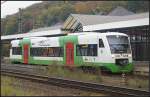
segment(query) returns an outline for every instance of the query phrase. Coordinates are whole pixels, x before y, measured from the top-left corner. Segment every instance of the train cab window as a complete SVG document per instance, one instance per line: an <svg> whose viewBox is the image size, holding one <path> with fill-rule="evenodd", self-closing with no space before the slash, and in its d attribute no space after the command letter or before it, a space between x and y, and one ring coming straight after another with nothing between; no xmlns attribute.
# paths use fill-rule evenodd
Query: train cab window
<svg viewBox="0 0 150 97"><path fill-rule="evenodd" d="M12 54L15 55L21 55L22 54L22 50L21 47L12 47Z"/></svg>
<svg viewBox="0 0 150 97"><path fill-rule="evenodd" d="M99 46L100 48L104 47L104 45L102 39L99 39Z"/></svg>
<svg viewBox="0 0 150 97"><path fill-rule="evenodd" d="M80 45L76 45L76 55L79 56L97 56L97 44L84 44Z"/></svg>

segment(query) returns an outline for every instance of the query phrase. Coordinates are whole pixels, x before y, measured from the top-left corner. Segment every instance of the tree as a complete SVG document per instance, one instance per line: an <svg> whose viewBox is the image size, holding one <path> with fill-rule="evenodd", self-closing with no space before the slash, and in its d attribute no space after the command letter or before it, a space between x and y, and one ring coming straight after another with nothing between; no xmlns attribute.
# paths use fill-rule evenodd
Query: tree
<svg viewBox="0 0 150 97"><path fill-rule="evenodd" d="M149 1L140 1L142 0L138 1L137 0L135 1L128 1L127 6L128 10L138 13L136 12L142 12L149 11Z"/></svg>
<svg viewBox="0 0 150 97"><path fill-rule="evenodd" d="M4 35L6 34L5 31L6 20L5 19L1 19L1 34Z"/></svg>
<svg viewBox="0 0 150 97"><path fill-rule="evenodd" d="M114 2L112 1L108 1L110 2L103 2L96 7L96 11L99 12L106 14L105 15L109 13L115 6L114 7Z"/></svg>
<svg viewBox="0 0 150 97"><path fill-rule="evenodd" d="M14 17L10 19L6 22L5 31L7 35L17 33L18 31L18 27L17 18L14 18Z"/></svg>
<svg viewBox="0 0 150 97"><path fill-rule="evenodd" d="M61 11L61 7L49 7L47 12L48 12L47 18L48 24L48 26L54 25L57 21L58 23L59 18L58 20L59 16L60 18L59 14Z"/></svg>
<svg viewBox="0 0 150 97"><path fill-rule="evenodd" d="M89 13L91 10L90 9L85 2L79 2L75 4L74 7L75 11L78 13Z"/></svg>
<svg viewBox="0 0 150 97"><path fill-rule="evenodd" d="M137 1L128 1L128 10L135 12L136 12L136 10L139 6L139 2Z"/></svg>
<svg viewBox="0 0 150 97"><path fill-rule="evenodd" d="M23 26L24 30L23 29L23 33L29 32L33 27L33 24L32 19L28 19L28 21L27 19Z"/></svg>
<svg viewBox="0 0 150 97"><path fill-rule="evenodd" d="M65 21L68 16L72 13L75 13L74 7L70 4L68 2L67 4L63 4L61 7L60 18L61 21Z"/></svg>

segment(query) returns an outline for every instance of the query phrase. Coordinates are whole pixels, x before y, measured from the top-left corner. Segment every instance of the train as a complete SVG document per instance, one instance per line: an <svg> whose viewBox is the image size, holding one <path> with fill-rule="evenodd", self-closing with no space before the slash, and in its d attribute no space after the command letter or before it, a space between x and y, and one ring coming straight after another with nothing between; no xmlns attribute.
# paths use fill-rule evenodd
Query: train
<svg viewBox="0 0 150 97"><path fill-rule="evenodd" d="M11 41L10 56L11 62L14 63L19 63L37 65L41 65L39 64L45 65L49 65L56 64L61 66L76 67L99 67L103 69L107 70L113 73L119 73L126 72L124 73L133 72L132 54L130 40L127 34L116 32L106 32L102 33L94 32L83 32L81 33L71 33L63 36L47 37L26 37L22 39L18 39L14 40Z"/></svg>

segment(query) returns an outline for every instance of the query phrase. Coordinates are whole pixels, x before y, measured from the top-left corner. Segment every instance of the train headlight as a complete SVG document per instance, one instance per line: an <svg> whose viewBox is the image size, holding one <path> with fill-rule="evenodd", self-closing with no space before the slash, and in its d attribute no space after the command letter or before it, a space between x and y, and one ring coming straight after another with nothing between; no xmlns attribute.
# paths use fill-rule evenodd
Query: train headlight
<svg viewBox="0 0 150 97"><path fill-rule="evenodd" d="M132 55L130 54L127 56L132 57Z"/></svg>
<svg viewBox="0 0 150 97"><path fill-rule="evenodd" d="M112 58L116 57L114 56L116 55L112 55Z"/></svg>

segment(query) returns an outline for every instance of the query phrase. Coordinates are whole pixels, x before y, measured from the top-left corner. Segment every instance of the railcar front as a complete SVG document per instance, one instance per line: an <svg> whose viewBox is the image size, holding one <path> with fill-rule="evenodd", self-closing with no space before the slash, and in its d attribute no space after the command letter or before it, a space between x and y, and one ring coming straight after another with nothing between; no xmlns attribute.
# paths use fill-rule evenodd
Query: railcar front
<svg viewBox="0 0 150 97"><path fill-rule="evenodd" d="M117 33L108 35L107 33L106 38L108 43L108 47L110 50L111 57L110 57L111 59L109 60L112 60L110 67L109 65L109 70L110 68L112 72L131 72L133 69L132 58L132 54L130 42L129 37L125 34L120 33Z"/></svg>

